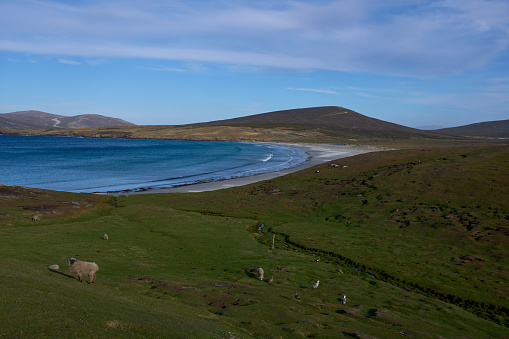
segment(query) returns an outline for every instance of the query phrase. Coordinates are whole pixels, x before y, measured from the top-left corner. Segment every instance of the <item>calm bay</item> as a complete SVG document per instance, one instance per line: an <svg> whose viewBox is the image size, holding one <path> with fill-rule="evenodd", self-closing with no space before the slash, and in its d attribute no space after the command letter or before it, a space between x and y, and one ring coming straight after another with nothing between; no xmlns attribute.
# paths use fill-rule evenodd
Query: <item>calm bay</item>
<svg viewBox="0 0 509 339"><path fill-rule="evenodd" d="M4 184L71 192L102 193L125 191L137 191L155 188L168 188L202 182L207 182L241 177L282 170L300 165L308 160L308 154L301 149L273 144L257 143L205 141L117 139L0 135L0 184Z"/></svg>

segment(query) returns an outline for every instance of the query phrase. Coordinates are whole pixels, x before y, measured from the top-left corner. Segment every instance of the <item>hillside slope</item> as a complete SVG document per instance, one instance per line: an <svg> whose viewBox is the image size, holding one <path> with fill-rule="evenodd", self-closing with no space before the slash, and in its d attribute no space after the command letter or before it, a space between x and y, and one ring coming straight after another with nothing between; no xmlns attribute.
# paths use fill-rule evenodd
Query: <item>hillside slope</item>
<svg viewBox="0 0 509 339"><path fill-rule="evenodd" d="M434 130L434 132L459 136L483 137L486 138L509 138L509 119L507 120L503 120L484 122L449 128L446 128Z"/></svg>
<svg viewBox="0 0 509 339"><path fill-rule="evenodd" d="M47 129L82 128L99 127L122 126L133 126L136 125L121 119L103 116L96 114L88 114L73 116L72 117L31 110L28 111L23 111L0 114L0 128L25 129Z"/></svg>

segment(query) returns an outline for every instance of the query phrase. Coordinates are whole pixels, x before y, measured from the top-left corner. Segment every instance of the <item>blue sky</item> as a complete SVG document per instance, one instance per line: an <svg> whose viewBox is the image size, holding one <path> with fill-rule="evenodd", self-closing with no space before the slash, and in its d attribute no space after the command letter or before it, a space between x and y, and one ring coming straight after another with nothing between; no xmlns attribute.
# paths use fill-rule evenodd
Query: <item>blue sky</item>
<svg viewBox="0 0 509 339"><path fill-rule="evenodd" d="M412 127L431 125L447 127L509 118L509 0L341 0L333 1L259 0L255 1L225 0L202 1L198 0L84 0L62 1L34 0L0 0L0 113L31 109L65 115L93 113L117 117L139 124L182 124L230 118L285 109L332 105L346 107L368 116Z"/></svg>

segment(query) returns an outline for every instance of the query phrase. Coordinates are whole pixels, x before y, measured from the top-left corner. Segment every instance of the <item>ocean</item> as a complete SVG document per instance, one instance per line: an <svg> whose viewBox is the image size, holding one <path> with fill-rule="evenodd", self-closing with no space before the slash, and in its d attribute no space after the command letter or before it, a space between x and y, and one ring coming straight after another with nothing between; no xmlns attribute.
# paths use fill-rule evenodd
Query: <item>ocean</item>
<svg viewBox="0 0 509 339"><path fill-rule="evenodd" d="M96 193L139 191L154 188L168 188L202 182L208 182L276 171L297 166L307 161L310 156L301 149L274 144L212 141L149 140L35 136L0 135L0 184L4 184L71 192Z"/></svg>

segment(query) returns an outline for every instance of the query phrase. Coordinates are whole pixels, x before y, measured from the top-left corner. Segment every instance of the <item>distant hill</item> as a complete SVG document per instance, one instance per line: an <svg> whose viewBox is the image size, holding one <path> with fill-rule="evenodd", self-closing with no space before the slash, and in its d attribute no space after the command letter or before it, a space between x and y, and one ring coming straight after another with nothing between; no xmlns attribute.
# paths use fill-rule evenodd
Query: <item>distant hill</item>
<svg viewBox="0 0 509 339"><path fill-rule="evenodd" d="M318 107L294 109L271 112L236 118L196 124L191 126L244 126L264 128L287 127L298 129L316 129L325 134L349 136L356 138L360 136L366 137L395 138L418 136L423 137L441 137L441 135L430 131L424 131L400 125L369 117L343 107L331 106L324 107Z"/></svg>
<svg viewBox="0 0 509 339"><path fill-rule="evenodd" d="M488 138L509 138L509 120L499 120L495 121L476 123L458 127L437 129L436 128L435 132L459 136L483 137Z"/></svg>
<svg viewBox="0 0 509 339"><path fill-rule="evenodd" d="M76 123L67 128L61 128L64 124L64 119L69 118L38 112L39 116L46 117L44 127L33 127L23 129L19 127L4 127L0 121L0 133L7 134L21 134L40 135L129 138L148 139L195 140L246 141L280 142L330 143L371 145L385 147L406 147L427 142L446 141L462 141L475 139L412 128L369 117L343 107L331 106L283 110L230 119L184 125L163 125L145 126L119 125L112 127L112 125L77 129ZM9 114L0 114L0 118Z"/></svg>
<svg viewBox="0 0 509 339"><path fill-rule="evenodd" d="M96 127L125 126L134 126L136 125L121 119L108 117L96 114L88 114L73 116L66 116L47 113L33 110L22 111L0 114L0 128L25 129L69 129Z"/></svg>

